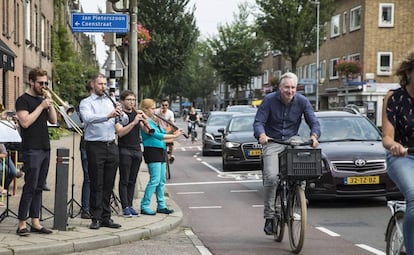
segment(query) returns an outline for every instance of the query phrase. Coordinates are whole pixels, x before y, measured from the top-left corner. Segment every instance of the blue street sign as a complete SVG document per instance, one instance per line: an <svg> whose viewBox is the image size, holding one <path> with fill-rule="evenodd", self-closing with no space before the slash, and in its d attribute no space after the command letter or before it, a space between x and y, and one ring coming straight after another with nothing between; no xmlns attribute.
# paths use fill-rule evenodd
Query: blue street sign
<svg viewBox="0 0 414 255"><path fill-rule="evenodd" d="M128 14L112 14L90 13L72 13L72 24L71 22L73 32L105 32L124 33L128 32Z"/></svg>

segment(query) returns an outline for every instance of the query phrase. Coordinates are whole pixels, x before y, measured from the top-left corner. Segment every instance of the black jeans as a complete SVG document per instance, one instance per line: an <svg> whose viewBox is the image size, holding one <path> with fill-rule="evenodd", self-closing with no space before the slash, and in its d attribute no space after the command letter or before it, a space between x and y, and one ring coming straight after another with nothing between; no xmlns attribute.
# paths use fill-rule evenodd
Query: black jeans
<svg viewBox="0 0 414 255"><path fill-rule="evenodd" d="M133 198L138 174L143 155L141 150L135 150L124 148L119 148L119 157L120 161L119 166L119 172L120 176L119 185L119 194L121 202L122 208L132 207Z"/></svg>
<svg viewBox="0 0 414 255"><path fill-rule="evenodd" d="M23 187L23 190L19 205L18 214L18 220L26 220L29 212L29 218L40 218L40 214L42 203L42 196L43 186L46 182L50 161L50 150L29 150L22 152L24 165L23 170L25 173L24 177L25 183Z"/></svg>
<svg viewBox="0 0 414 255"><path fill-rule="evenodd" d="M90 212L93 220L98 221L109 221L111 217L110 201L113 190L116 173L118 167L119 159L118 146L113 142L98 142L86 141L86 150L88 162L88 169L90 181Z"/></svg>

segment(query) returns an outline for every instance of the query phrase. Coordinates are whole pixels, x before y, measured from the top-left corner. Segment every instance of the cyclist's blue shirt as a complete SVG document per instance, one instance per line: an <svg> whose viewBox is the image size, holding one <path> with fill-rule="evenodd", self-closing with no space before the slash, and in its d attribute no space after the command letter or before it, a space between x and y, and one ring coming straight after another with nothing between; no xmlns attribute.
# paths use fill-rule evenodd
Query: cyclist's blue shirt
<svg viewBox="0 0 414 255"><path fill-rule="evenodd" d="M289 104L285 104L282 102L280 90L279 91L268 94L263 100L257 111L253 125L254 131L254 136L258 139L260 134L264 133L269 137L281 140L287 140L293 136L298 135L298 131L302 120L302 114L304 117L306 122L310 128L311 132L310 135L315 134L320 138L320 125L315 114L312 106L307 98L301 94L296 93L293 99Z"/></svg>

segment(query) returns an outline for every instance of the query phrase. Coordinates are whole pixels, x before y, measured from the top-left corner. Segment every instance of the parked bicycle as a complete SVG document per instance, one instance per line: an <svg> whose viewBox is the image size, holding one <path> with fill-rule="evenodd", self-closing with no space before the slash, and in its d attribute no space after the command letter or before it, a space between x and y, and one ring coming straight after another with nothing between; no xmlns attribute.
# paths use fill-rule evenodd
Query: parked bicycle
<svg viewBox="0 0 414 255"><path fill-rule="evenodd" d="M403 235L403 224L404 216L406 208L406 201L398 201L394 200L392 201L387 201L387 205L391 212L391 216L388 223L385 235L386 247L386 255L395 255L406 254L405 249Z"/></svg>
<svg viewBox="0 0 414 255"><path fill-rule="evenodd" d="M307 223L307 206L305 194L306 180L319 178L322 174L321 165L321 150L302 146L312 145L312 140L304 142L296 139L285 141L272 139L268 141L286 145L286 149L279 155L279 178L278 187L276 191L275 204L274 235L275 241L280 242L283 240L286 224L288 227L289 239L291 250L295 253L300 253L303 247Z"/></svg>

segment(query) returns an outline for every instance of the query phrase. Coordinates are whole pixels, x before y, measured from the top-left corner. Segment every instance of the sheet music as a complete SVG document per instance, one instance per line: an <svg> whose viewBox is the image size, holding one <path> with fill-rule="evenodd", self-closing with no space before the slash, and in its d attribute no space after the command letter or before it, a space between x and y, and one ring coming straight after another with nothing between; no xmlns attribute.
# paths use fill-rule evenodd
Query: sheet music
<svg viewBox="0 0 414 255"><path fill-rule="evenodd" d="M0 143L21 143L22 141L21 137L17 128L14 122L9 121L5 120L0 120Z"/></svg>

